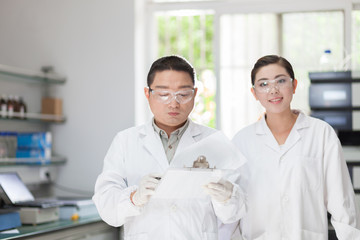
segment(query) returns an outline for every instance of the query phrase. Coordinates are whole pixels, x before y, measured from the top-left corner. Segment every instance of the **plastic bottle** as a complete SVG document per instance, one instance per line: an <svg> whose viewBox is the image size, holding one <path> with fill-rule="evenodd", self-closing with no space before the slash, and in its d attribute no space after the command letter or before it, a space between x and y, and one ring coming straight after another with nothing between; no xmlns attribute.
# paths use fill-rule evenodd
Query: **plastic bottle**
<svg viewBox="0 0 360 240"><path fill-rule="evenodd" d="M320 71L326 72L335 71L335 67L332 53L330 49L325 49L323 53L320 58L319 65L320 63Z"/></svg>
<svg viewBox="0 0 360 240"><path fill-rule="evenodd" d="M5 117L7 116L7 99L6 95L2 95L2 96L0 100L0 117L6 118Z"/></svg>

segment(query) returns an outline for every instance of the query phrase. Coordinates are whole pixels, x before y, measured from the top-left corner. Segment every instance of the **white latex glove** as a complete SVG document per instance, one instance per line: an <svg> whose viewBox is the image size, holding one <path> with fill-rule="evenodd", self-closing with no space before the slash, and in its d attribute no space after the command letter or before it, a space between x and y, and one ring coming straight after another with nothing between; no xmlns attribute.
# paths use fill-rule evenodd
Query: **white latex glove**
<svg viewBox="0 0 360 240"><path fill-rule="evenodd" d="M140 180L139 187L133 195L132 198L132 202L137 206L141 206L147 203L152 195L155 193L155 190L160 180L162 175L157 173L153 173L145 176Z"/></svg>
<svg viewBox="0 0 360 240"><path fill-rule="evenodd" d="M230 199L233 191L233 184L227 180L221 179L218 183L211 182L204 186L204 191L211 196L212 199L218 202L225 202Z"/></svg>

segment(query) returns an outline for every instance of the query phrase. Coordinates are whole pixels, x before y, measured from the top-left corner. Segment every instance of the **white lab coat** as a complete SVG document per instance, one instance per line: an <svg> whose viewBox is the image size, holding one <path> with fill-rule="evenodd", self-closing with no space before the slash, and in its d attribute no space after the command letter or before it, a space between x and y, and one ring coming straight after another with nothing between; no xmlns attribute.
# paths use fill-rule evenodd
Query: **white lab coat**
<svg viewBox="0 0 360 240"><path fill-rule="evenodd" d="M351 240L360 239L360 221L358 207L355 201L354 193L340 143L332 127L325 122L300 113L284 145L279 146L267 125L264 117L259 121L239 131L233 139L234 143L246 157L250 176L247 190L248 202L248 212L240 221L240 229L245 240L278 240L282 239L301 240L328 240L328 228L327 211L332 215L331 222L335 229L339 240Z"/></svg>
<svg viewBox="0 0 360 240"><path fill-rule="evenodd" d="M184 167L182 163L172 161L169 165L160 137L155 133L151 121L139 127L134 127L118 133L114 139L105 157L103 171L97 179L93 199L101 217L108 224L114 226L120 226L124 224L124 239L155 239L159 240L178 239L218 239L217 218L226 223L237 221L244 212L245 208L243 195L239 187L236 183L231 199L225 204L221 204L211 201L210 197L199 199L182 200L176 199L162 200L152 199L142 208L134 206L130 200L130 194L138 187L137 185L142 177L150 173L164 173L169 166L178 167ZM175 155L188 146L212 134L216 130L196 124L189 120L190 122L179 143Z"/></svg>

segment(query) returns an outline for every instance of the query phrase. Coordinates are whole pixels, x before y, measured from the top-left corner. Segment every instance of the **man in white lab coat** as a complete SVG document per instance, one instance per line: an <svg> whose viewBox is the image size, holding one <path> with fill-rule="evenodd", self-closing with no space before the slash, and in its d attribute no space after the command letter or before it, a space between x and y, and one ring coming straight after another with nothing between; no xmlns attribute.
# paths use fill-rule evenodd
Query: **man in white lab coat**
<svg viewBox="0 0 360 240"><path fill-rule="evenodd" d="M207 191L210 197L198 199L151 199L162 175L170 167L183 167L182 163L172 161L174 156L190 145L214 133L213 129L193 123L188 117L194 106L194 100L197 90L194 86L195 80L195 72L192 66L182 57L174 56L168 56L156 60L152 65L148 74L147 82L148 86L144 90L145 94L154 117L150 122L140 126L127 129L118 133L114 139L105 157L103 171L97 179L93 199L100 215L105 222L113 226L124 226L124 233L125 239L218 239L217 226L218 219L225 223L231 223L239 219L245 210L244 197L238 183L225 180L220 182L208 184Z"/></svg>

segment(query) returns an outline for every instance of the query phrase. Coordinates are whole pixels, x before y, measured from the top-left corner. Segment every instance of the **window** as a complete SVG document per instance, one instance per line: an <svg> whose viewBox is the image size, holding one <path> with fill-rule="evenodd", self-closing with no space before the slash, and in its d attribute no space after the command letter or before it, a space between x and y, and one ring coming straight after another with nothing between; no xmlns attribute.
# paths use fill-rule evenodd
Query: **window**
<svg viewBox="0 0 360 240"><path fill-rule="evenodd" d="M183 56L193 65L197 72L197 79L196 86L198 90L195 107L190 117L197 122L215 128L215 117L216 105L215 101L216 83L214 74L213 35L213 23L214 15L207 11L172 11L168 12L160 12L156 13L156 17L158 36L157 43L158 53L158 57L175 54Z"/></svg>
<svg viewBox="0 0 360 240"><path fill-rule="evenodd" d="M351 56L352 70L357 72L357 77L359 77L360 73L359 74L360 70L360 10L354 10L352 14L352 52Z"/></svg>
<svg viewBox="0 0 360 240"><path fill-rule="evenodd" d="M149 0L149 2L157 2L161 3L161 2L165 3L174 2L194 2L199 1L197 2L202 1L214 1L212 0L151 0L153 1Z"/></svg>
<svg viewBox="0 0 360 240"><path fill-rule="evenodd" d="M331 12L321 12L293 13L283 14L282 19L283 32L282 37L282 43L283 55L290 61L293 66L295 72L295 76L298 80L298 86L292 102L292 107L303 111L307 114L311 114L308 101L308 90L310 85L310 81L307 74L312 71L320 71L319 60L325 49L330 49L336 64L336 70L340 70L345 52L344 51L344 19L343 12L339 11L333 11Z"/></svg>
<svg viewBox="0 0 360 240"><path fill-rule="evenodd" d="M292 103L292 108L300 109L309 115L308 92L309 83L308 72L318 70L320 56L325 49L330 49L336 60L338 70L344 69L350 55L353 69L360 69L360 13L358 9L352 11L352 26L351 31L343 26L349 23L347 5L340 0L330 3L323 0L313 6L300 2L282 3L275 1L270 5L274 12L266 12L270 3L263 2L255 4L236 1L178 1L170 3L158 0L148 5L151 18L155 20L154 28L157 36L148 48L155 49L157 57L167 54L180 54L187 58L196 68L199 81L198 85L200 94L194 111L191 116L195 121L224 131L227 136L231 137L241 128L256 121L264 110L251 94L250 72L256 60L260 57L267 54L279 54L288 59L294 67L295 75L299 82L297 90ZM345 50L350 49L348 40L351 34L352 41L352 55Z"/></svg>
<svg viewBox="0 0 360 240"><path fill-rule="evenodd" d="M259 57L268 54L279 54L278 42L278 17L274 14L235 14L231 15L224 15L220 17L220 78L219 82L220 88L220 120L221 124L220 128L229 136L231 136L243 127L257 120L263 110L260 104L256 102L250 91L251 87L250 73L253 65Z"/></svg>

